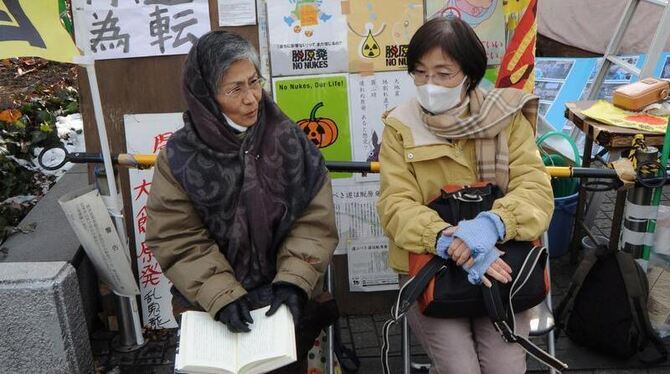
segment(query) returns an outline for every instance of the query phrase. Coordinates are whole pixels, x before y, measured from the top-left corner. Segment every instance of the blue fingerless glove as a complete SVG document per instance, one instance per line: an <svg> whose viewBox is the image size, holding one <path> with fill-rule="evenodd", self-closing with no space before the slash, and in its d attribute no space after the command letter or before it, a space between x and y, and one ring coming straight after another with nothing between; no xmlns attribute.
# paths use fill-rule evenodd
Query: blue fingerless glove
<svg viewBox="0 0 670 374"><path fill-rule="evenodd" d="M450 257L447 252L449 247L453 241L453 236L451 236L441 235L437 242L436 247L436 254L442 258L448 260Z"/></svg>
<svg viewBox="0 0 670 374"><path fill-rule="evenodd" d="M477 285L482 283L482 277L486 272L493 262L499 258L500 252L494 247L490 251L481 254L476 258L474 260L475 262L473 266L469 268L464 267L468 274L468 280L472 285Z"/></svg>
<svg viewBox="0 0 670 374"><path fill-rule="evenodd" d="M501 255L495 247L496 242L503 239L505 234L504 224L499 216L491 212L481 212L473 219L459 222L458 227L454 235L464 241L471 251L471 255L475 263L469 268L464 268L468 273L468 280L471 284L476 285L481 284L481 279L490 265Z"/></svg>
<svg viewBox="0 0 670 374"><path fill-rule="evenodd" d="M504 238L505 232L504 224L498 215L487 211L480 213L473 219L460 221L456 230L454 236L459 238L465 242L472 252L472 257L476 258L481 254L490 251L495 245L497 241Z"/></svg>
<svg viewBox="0 0 670 374"><path fill-rule="evenodd" d="M475 258L475 264L470 268L462 267L468 274L468 280L471 284L476 285L481 284L482 280L481 279L490 265L500 256L499 250L491 250ZM453 241L454 237L443 235L438 240L436 246L436 252L438 256L447 260L451 258L447 252L449 247Z"/></svg>

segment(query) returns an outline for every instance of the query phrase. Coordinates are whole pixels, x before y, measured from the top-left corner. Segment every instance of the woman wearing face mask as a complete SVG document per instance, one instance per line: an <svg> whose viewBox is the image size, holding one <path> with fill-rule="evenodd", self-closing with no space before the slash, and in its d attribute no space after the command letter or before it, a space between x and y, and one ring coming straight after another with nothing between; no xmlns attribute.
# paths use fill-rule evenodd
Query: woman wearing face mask
<svg viewBox="0 0 670 374"><path fill-rule="evenodd" d="M408 253L431 253L451 259L468 271L471 282L490 286L491 278L504 283L511 281L511 270L494 246L509 239L532 240L538 238L548 227L553 209L553 197L549 179L534 142L534 127L537 110L537 98L515 89L496 89L486 92L477 87L485 72L487 62L484 47L470 26L456 18L435 18L425 23L410 40L407 57L408 68L417 88L417 97L383 115L385 126L379 159L381 163L381 192L377 207L382 225L389 238L389 259L391 267L403 275L408 272ZM442 319L423 316L415 304L408 313L408 320L413 332L432 361L431 373L525 373L525 352L516 344L505 343L487 317ZM439 194L440 188L448 184L466 185L478 181L486 181L498 185L505 195L495 201L490 211L482 212L473 219L459 222L444 222L434 210L425 206ZM528 312L516 314L517 332L521 335L528 335ZM401 282L406 281L406 276L401 275Z"/></svg>

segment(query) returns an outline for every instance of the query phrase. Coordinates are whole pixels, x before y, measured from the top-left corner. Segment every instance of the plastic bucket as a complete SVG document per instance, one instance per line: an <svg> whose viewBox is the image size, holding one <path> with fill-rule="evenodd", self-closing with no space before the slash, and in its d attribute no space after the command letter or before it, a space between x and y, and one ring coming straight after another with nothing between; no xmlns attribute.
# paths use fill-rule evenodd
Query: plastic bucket
<svg viewBox="0 0 670 374"><path fill-rule="evenodd" d="M568 250L572 237L574 221L578 199L578 193L573 194L565 197L558 197L554 199L555 207L548 231L549 241L549 253L552 258L564 255Z"/></svg>
<svg viewBox="0 0 670 374"><path fill-rule="evenodd" d="M565 157L558 153L548 154L541 145L550 137L560 137L567 141L571 147L574 154L575 166L581 166L581 159L580 154L574 141L567 135L561 132L551 131L542 135L535 140L541 153L543 154L542 159L545 166L569 166L571 162ZM559 198L568 197L577 191L579 179L575 178L551 178L552 189L555 197Z"/></svg>

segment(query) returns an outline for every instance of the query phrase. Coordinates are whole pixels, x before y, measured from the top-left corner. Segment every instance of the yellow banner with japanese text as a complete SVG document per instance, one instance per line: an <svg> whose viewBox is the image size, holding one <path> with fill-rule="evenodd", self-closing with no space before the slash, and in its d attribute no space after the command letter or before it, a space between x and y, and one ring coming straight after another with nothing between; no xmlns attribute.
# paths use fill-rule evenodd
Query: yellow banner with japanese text
<svg viewBox="0 0 670 374"><path fill-rule="evenodd" d="M61 62L73 63L73 57L81 54L75 45L71 37L60 22L58 0L0 0L0 59L15 57L23 57L34 56Z"/></svg>

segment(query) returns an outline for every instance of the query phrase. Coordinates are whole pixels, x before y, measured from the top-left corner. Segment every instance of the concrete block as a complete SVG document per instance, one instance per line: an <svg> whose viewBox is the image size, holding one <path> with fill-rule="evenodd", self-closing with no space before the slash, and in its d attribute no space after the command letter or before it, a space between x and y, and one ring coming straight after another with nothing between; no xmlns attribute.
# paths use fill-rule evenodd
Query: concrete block
<svg viewBox="0 0 670 374"><path fill-rule="evenodd" d="M92 330L97 317L99 300L97 276L92 264L81 247L78 239L69 224L63 211L57 201L63 194L85 187L88 183L88 177L86 165L76 165L62 177L37 204L20 223L20 227L29 227L34 225L35 229L10 236L2 246L6 250L7 256L0 255L0 262L41 262L64 261L70 263L75 267L88 328Z"/></svg>
<svg viewBox="0 0 670 374"><path fill-rule="evenodd" d="M2 342L0 346L0 373L93 373L93 361L86 323L83 312L78 282L74 268L66 262L15 262L13 263L0 263L0 327L3 331Z"/></svg>

